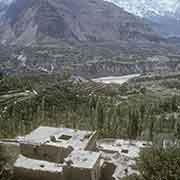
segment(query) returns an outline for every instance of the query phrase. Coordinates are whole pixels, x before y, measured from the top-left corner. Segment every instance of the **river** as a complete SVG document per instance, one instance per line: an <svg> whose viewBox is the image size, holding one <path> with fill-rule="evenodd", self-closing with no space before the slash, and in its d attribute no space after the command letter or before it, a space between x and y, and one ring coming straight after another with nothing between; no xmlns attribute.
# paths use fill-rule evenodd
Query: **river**
<svg viewBox="0 0 180 180"><path fill-rule="evenodd" d="M110 83L116 84L120 84L120 85L135 77L141 76L139 75L141 74L130 74L132 75L118 76L110 76L104 77L93 79L91 79L95 82L99 82L107 84L112 84Z"/></svg>

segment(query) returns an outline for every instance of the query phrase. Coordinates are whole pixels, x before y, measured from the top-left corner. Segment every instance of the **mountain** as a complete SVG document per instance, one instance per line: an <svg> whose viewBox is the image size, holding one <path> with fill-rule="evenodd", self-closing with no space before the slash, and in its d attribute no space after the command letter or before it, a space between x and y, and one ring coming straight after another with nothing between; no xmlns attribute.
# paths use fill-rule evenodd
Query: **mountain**
<svg viewBox="0 0 180 180"><path fill-rule="evenodd" d="M102 0L14 0L8 8L2 19L0 26L0 38L2 43L17 43L30 44L37 42L56 40L60 40L80 42L98 42L107 41L126 40L154 41L158 41L159 37L144 20L129 13L118 7L117 6Z"/></svg>
<svg viewBox="0 0 180 180"><path fill-rule="evenodd" d="M3 3L8 5L12 3L13 0L0 0L0 3Z"/></svg>
<svg viewBox="0 0 180 180"><path fill-rule="evenodd" d="M127 11L141 17L150 16L156 16L154 15L163 16L173 16L178 19L180 17L176 16L179 8L180 7L180 3L179 0L170 0L172 1L166 0L129 0L123 1L125 0L106 0L107 2L111 2L121 7Z"/></svg>
<svg viewBox="0 0 180 180"><path fill-rule="evenodd" d="M127 11L135 15L149 20L152 27L158 32L165 36L180 36L180 1L178 0L170 0L172 1L166 0L150 0L152 1L146 0L125 0L127 1L121 0L107 0L105 1L111 2L117 5Z"/></svg>
<svg viewBox="0 0 180 180"><path fill-rule="evenodd" d="M8 7L12 2L12 0L0 0L0 17L2 17L5 13L8 8Z"/></svg>
<svg viewBox="0 0 180 180"><path fill-rule="evenodd" d="M161 34L165 37L180 37L180 20L176 18L175 18L172 16L149 16L148 19L149 20L149 24L151 24L151 27L157 32Z"/></svg>
<svg viewBox="0 0 180 180"><path fill-rule="evenodd" d="M0 0L0 12L4 11L5 12L10 4L14 1L12 0Z"/></svg>

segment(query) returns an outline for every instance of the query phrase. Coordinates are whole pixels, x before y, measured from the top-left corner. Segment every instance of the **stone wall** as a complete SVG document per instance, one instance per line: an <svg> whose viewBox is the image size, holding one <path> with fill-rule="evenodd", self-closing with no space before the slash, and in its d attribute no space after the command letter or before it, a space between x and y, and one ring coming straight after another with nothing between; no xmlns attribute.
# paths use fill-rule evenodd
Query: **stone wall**
<svg viewBox="0 0 180 180"><path fill-rule="evenodd" d="M63 169L64 168L59 165L61 164L57 165L56 163L51 163L46 161L42 161L30 159L20 155L18 159L14 165L14 176L16 180L16 178L19 180L41 180L39 179L48 180L64 180Z"/></svg>
<svg viewBox="0 0 180 180"><path fill-rule="evenodd" d="M27 157L34 159L50 161L50 162L63 163L64 159L65 158L71 153L72 149L70 148L61 147L55 146L48 144L37 145L29 144L21 144L20 146L21 150L21 154Z"/></svg>

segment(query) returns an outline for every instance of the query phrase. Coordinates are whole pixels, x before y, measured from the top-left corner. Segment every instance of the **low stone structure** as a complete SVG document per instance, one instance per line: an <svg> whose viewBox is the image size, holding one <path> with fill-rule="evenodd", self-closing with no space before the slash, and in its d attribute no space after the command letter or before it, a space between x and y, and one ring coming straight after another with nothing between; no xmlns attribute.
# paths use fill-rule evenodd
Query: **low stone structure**
<svg viewBox="0 0 180 180"><path fill-rule="evenodd" d="M101 154L96 152L88 151L74 151L65 159L65 163L68 165L66 171L65 175L67 180L81 180L79 179L86 180L99 180L100 178L100 162Z"/></svg>

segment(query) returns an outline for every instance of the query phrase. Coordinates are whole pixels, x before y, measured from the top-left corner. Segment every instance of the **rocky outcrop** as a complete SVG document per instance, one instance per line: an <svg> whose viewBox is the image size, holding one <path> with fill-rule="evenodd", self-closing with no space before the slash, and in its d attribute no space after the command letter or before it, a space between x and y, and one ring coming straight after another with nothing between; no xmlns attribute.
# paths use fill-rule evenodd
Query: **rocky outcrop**
<svg viewBox="0 0 180 180"><path fill-rule="evenodd" d="M91 63L82 65L74 65L73 69L74 73L74 74L79 75L86 77L95 77L114 76L118 76L132 74L141 74L150 72L161 73L177 72L179 72L180 70L180 61L174 61L168 60L170 61L146 61L134 63L125 63L109 62L105 62Z"/></svg>

